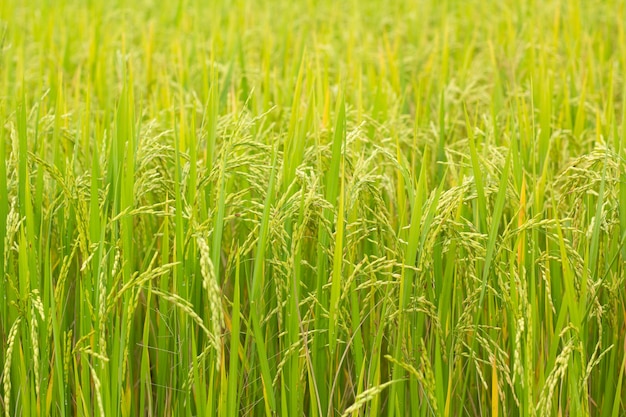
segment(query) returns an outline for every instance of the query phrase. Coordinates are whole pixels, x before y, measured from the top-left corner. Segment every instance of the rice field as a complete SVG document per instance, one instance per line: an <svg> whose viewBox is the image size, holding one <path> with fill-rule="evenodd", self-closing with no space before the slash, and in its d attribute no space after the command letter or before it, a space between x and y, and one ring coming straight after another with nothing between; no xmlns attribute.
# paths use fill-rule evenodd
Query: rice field
<svg viewBox="0 0 626 417"><path fill-rule="evenodd" d="M1 0L0 11L0 414L4 416L381 416L626 416L626 323L626 3L622 0L264 0L80 0Z"/></svg>

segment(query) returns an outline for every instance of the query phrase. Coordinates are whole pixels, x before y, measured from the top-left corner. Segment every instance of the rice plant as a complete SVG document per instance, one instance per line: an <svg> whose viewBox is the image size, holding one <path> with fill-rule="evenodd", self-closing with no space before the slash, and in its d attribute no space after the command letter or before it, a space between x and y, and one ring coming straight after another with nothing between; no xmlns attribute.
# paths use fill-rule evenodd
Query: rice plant
<svg viewBox="0 0 626 417"><path fill-rule="evenodd" d="M626 323L626 3L621 0L487 0L205 1L3 0L0 4L0 413L6 416L491 416L626 416Z"/></svg>

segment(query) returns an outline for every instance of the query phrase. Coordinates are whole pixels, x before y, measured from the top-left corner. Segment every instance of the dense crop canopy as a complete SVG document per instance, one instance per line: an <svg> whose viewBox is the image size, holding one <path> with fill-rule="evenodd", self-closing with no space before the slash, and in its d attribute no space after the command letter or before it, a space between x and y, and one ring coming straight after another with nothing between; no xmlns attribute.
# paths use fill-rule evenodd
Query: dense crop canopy
<svg viewBox="0 0 626 417"><path fill-rule="evenodd" d="M626 2L619 0L271 0L112 0L0 0L0 413L5 416L381 416L626 416L624 383L626 330Z"/></svg>

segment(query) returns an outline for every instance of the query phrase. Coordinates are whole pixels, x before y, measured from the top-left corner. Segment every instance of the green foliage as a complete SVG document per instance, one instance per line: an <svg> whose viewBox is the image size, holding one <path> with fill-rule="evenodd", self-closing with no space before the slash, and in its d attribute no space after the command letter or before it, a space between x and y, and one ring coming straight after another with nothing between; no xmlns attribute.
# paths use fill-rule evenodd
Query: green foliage
<svg viewBox="0 0 626 417"><path fill-rule="evenodd" d="M4 0L0 2L0 414L6 416L387 416L625 416L626 214L626 4L620 0L516 0L204 1Z"/></svg>

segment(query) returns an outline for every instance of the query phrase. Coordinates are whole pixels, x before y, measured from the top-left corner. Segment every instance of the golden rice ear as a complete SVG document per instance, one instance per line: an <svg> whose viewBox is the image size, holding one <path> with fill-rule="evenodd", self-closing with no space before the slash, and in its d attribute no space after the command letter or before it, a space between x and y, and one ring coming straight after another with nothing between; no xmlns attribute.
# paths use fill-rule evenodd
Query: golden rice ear
<svg viewBox="0 0 626 417"><path fill-rule="evenodd" d="M11 327L7 339L7 347L5 355L5 360L2 373L3 377L3 400L5 412L5 417L10 415L11 388L11 364L13 357L13 351L22 317L18 317Z"/></svg>
<svg viewBox="0 0 626 417"><path fill-rule="evenodd" d="M200 264L203 281L202 285L207 293L211 315L210 321L212 328L212 334L213 346L216 352L216 367L218 370L221 363L222 345L221 341L224 324L224 316L221 290L217 282L213 264L210 257L210 253L208 245L202 235L196 238L200 254Z"/></svg>

